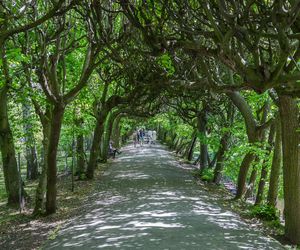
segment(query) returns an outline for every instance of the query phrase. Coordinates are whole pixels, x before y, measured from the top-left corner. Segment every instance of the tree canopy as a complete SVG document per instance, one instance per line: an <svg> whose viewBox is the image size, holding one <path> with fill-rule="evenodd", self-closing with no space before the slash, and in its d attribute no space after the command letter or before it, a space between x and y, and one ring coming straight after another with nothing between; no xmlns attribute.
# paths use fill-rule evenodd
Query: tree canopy
<svg viewBox="0 0 300 250"><path fill-rule="evenodd" d="M285 236L293 243L300 244L300 152L299 148L300 46L300 2L295 0L235 1L212 0L206 1L184 0L91 0L11 1L3 0L0 4L0 145L5 190L1 190L10 206L20 206L20 189L22 199L27 200L18 159L26 164L26 179L38 179L35 200L34 214L44 213L48 215L56 212L57 174L64 169L59 158L64 154L73 154L76 164L72 170L80 179L92 179L98 163L107 161L107 150L110 139L118 147L127 140L137 127L141 125L158 130L159 139L185 158L195 163L204 179L219 185L225 177L231 179L237 185L236 200L254 197L254 204L275 207L278 199L284 199Z"/></svg>

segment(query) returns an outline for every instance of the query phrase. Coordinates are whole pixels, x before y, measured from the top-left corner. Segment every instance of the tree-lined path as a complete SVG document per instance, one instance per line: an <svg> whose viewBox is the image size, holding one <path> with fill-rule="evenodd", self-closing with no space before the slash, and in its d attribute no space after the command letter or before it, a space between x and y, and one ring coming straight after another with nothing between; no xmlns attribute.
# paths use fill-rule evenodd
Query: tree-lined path
<svg viewBox="0 0 300 250"><path fill-rule="evenodd" d="M75 248L84 249L102 248L107 249L229 249L284 249L281 245L271 238L264 236L245 223L235 214L223 208L220 203L206 191L202 190L195 182L188 169L184 169L164 147L160 145L139 147L135 148L130 145L125 148L123 152L104 172L102 180L98 185L99 191L96 199L91 199L93 204L87 203L81 215L62 228L55 240L47 242L43 249L71 249Z"/></svg>
<svg viewBox="0 0 300 250"><path fill-rule="evenodd" d="M300 1L283 1L157 0L55 0L47 1L1 0L0 12L0 230L10 242L24 245L14 228L19 228L24 220L31 224L41 219L46 223L37 227L40 231L48 229L54 216L61 221L65 214L72 216L68 202L77 210L76 202L70 202L70 195L78 202L88 196L79 185L84 181L88 187L98 181L96 168L101 167L115 150L123 146L131 135L149 136L146 132L155 131L158 139L163 142L180 157L197 165L198 169L195 173L200 179L217 185L224 180L236 185L235 201L249 200L253 203L242 211L254 217L268 221L269 228L292 245L300 245L300 135L299 131L300 101ZM163 182L168 187L177 172L172 168L172 175L164 175L161 170L151 172L150 179L142 179L147 183L161 173ZM109 180L121 181L115 172L102 179L111 186L99 189L114 194L115 187ZM126 178L123 197L133 200L128 185L137 185L135 179ZM178 178L178 189L169 187L176 198L188 185ZM148 205L153 197L143 196L142 192L146 187L133 192L134 196L145 198ZM194 204L197 200L186 202L182 202L187 205L186 211L196 214ZM151 166L157 161L149 156L150 164L144 166L153 170L158 166ZM117 203L109 207L108 212L123 207ZM130 167L140 160L137 154L129 163ZM188 224L171 230L189 230ZM43 242L48 233L44 233L36 242ZM203 197L204 191L196 191L195 197ZM112 169L127 169L118 163ZM105 204L105 195L96 198ZM190 184L189 189L199 189L197 185ZM176 215L169 218L180 218L181 212ZM19 234L28 240L27 233ZM151 195L151 190L147 185L147 194ZM63 197L61 185L66 188ZM196 233L209 232L207 228ZM163 209L150 206L150 210ZM168 200L164 193L159 196ZM126 160L122 155L121 164ZM281 212L284 208L284 219Z"/></svg>

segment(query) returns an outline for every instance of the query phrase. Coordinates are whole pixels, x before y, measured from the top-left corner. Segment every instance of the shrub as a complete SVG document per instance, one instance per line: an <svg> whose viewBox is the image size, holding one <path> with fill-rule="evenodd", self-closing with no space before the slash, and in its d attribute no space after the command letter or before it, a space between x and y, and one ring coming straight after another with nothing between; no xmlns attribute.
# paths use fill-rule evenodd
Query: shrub
<svg viewBox="0 0 300 250"><path fill-rule="evenodd" d="M194 177L199 178L203 181L210 182L213 180L214 174L213 169L209 169L207 168L203 170L197 169L192 172L192 173Z"/></svg>
<svg viewBox="0 0 300 250"><path fill-rule="evenodd" d="M86 174L85 173L81 173L79 177L79 180L85 180L86 178Z"/></svg>
<svg viewBox="0 0 300 250"><path fill-rule="evenodd" d="M259 206L254 206L251 210L251 215L266 221L279 221L279 218L278 213L275 207L274 206L264 205L257 205Z"/></svg>

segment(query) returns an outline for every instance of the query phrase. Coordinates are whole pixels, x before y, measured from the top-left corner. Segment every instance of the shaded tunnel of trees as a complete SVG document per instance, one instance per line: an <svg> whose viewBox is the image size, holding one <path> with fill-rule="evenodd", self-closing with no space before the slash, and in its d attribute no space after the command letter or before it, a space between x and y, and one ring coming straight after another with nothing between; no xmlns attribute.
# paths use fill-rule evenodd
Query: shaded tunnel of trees
<svg viewBox="0 0 300 250"><path fill-rule="evenodd" d="M265 204L274 208L279 198L284 200L285 237L293 243L300 244L300 151L299 147L300 45L300 1L239 1L149 0L141 1L121 0L117 1L103 0L3 1L0 4L0 145L4 183L0 190L8 205L14 207L24 206L28 198L23 180L38 180L33 214L52 214L56 212L57 176L68 164L61 163L61 158L72 156L72 172L80 179L93 179L98 163L107 161L109 140L113 141L115 147L120 147L130 136L138 124L143 123L157 130L160 140L167 143L173 150L198 166L200 175L205 175L213 183L220 184L223 178L228 178L236 183L235 200L253 198L256 205ZM21 161L26 165L25 176L20 173Z"/></svg>

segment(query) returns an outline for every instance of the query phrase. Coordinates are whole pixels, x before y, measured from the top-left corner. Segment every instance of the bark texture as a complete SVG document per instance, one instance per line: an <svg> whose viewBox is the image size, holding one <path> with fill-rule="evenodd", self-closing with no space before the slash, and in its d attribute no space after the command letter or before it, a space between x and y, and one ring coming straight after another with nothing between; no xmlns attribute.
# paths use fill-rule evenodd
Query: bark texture
<svg viewBox="0 0 300 250"><path fill-rule="evenodd" d="M268 164L268 160L271 154L273 148L275 131L275 124L274 121L270 128L268 140L268 143L266 147L266 154L262 165L261 174L258 186L257 194L256 196L255 205L258 205L262 203L264 196L265 187L266 179L268 175L268 169L269 165Z"/></svg>
<svg viewBox="0 0 300 250"><path fill-rule="evenodd" d="M279 97L279 102L282 131L283 160L283 170L284 192L285 214L285 236L293 243L300 244L300 161L299 142L300 138L299 133L299 109L296 100L289 96L283 95Z"/></svg>
<svg viewBox="0 0 300 250"><path fill-rule="evenodd" d="M258 162L258 158L255 162L256 164L253 164L253 169L252 169L248 184L247 190L246 190L244 198L246 200L253 197L253 193L254 189L257 176L257 172L256 165Z"/></svg>
<svg viewBox="0 0 300 250"><path fill-rule="evenodd" d="M217 184L219 184L221 180L222 176L222 172L224 165L223 163L225 158L225 154L228 148L228 142L230 135L230 133L228 132L224 134L220 141L220 148L218 152L216 166L214 170L214 175L213 182Z"/></svg>
<svg viewBox="0 0 300 250"><path fill-rule="evenodd" d="M0 89L0 147L2 158L3 170L4 174L5 186L8 197L8 205L16 207L20 206L19 205L19 189L21 188L22 192L21 193L21 199L24 199L24 194L23 186L20 187L20 177L18 169L12 132L10 126L8 118L7 107L8 103L7 102L7 94L8 90L5 86Z"/></svg>
<svg viewBox="0 0 300 250"><path fill-rule="evenodd" d="M235 198L236 199L241 199L246 190L246 186L245 185L247 177L247 174L249 170L251 164L255 157L256 156L252 153L247 153L243 159L243 160L241 164L239 174L238 176L237 191Z"/></svg>
<svg viewBox="0 0 300 250"><path fill-rule="evenodd" d="M29 104L28 103L24 103L22 107L23 107L23 119L25 123L23 126L24 130L25 138L25 145L26 149L25 156L26 154L27 172L27 179L30 180L36 180L38 177L38 164L37 155L36 151L34 134L32 130L31 117L31 109Z"/></svg>
<svg viewBox="0 0 300 250"><path fill-rule="evenodd" d="M268 204L275 207L277 203L278 192L279 188L279 179L282 167L282 140L281 123L279 118L278 116L276 123L276 135L272 163L270 175L269 186L267 201Z"/></svg>
<svg viewBox="0 0 300 250"><path fill-rule="evenodd" d="M100 153L100 149L101 141L104 130L104 125L106 117L107 116L101 116L97 121L94 131L94 134L91 148L89 160L87 168L86 175L88 179L93 179L94 175L94 171L96 167L97 163L97 160Z"/></svg>
<svg viewBox="0 0 300 250"><path fill-rule="evenodd" d="M206 142L207 130L207 111L205 106L199 113L197 117L197 125L198 131L201 137L200 140L200 169L203 170L208 167L208 147Z"/></svg>
<svg viewBox="0 0 300 250"><path fill-rule="evenodd" d="M101 159L103 162L107 162L108 156L109 144L111 137L113 128L113 124L118 114L118 112L116 111L112 112L111 112L107 120L105 128L105 132L103 138L103 148L102 152Z"/></svg>
<svg viewBox="0 0 300 250"><path fill-rule="evenodd" d="M64 112L64 107L59 105L55 105L52 111L52 117L50 125L50 130L49 143L47 157L47 182L46 205L46 214L51 214L56 212L56 202L57 190L56 186L57 180L57 151L61 128Z"/></svg>
<svg viewBox="0 0 300 250"><path fill-rule="evenodd" d="M116 148L120 148L121 144L120 146L120 132L121 134L120 127L120 122L122 117L120 114L115 120L113 124L112 138L114 147Z"/></svg>
<svg viewBox="0 0 300 250"><path fill-rule="evenodd" d="M188 161L191 161L193 158L194 149L196 144L197 136L196 137L197 131L194 131L192 135L192 139L191 139L190 143L189 143L185 153L184 156ZM175 138L174 136L174 139L172 141L172 145L173 145Z"/></svg>
<svg viewBox="0 0 300 250"><path fill-rule="evenodd" d="M47 172L48 166L47 168L48 160L48 149L49 145L50 127L49 121L50 120L46 119L42 122L43 128L43 153L44 151L43 161L41 165L41 173L39 178L39 182L36 190L36 194L35 205L33 213L35 215L42 214L43 210L44 199L46 191L47 176ZM46 114L45 119L47 116Z"/></svg>
<svg viewBox="0 0 300 250"><path fill-rule="evenodd" d="M83 179L82 178L85 172L85 161L84 142L84 137L82 133L79 133L76 138L76 158L77 156L76 165L76 174L77 174L79 179ZM79 119L75 121L76 126L80 129L83 125L83 119Z"/></svg>

